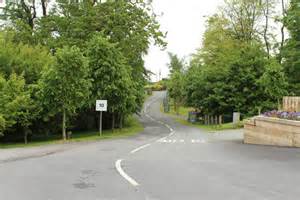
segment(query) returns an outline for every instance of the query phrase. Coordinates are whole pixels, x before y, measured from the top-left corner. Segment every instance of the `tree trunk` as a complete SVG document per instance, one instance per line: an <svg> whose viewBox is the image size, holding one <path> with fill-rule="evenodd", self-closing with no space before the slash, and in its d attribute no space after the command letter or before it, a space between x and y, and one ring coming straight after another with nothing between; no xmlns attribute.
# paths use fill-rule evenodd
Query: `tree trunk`
<svg viewBox="0 0 300 200"><path fill-rule="evenodd" d="M281 52L283 48L285 40L285 34L284 29L285 31L285 26L283 22L282 21L281 34L281 41L280 48L279 59L278 59L280 64L281 62L282 64L282 52ZM281 0L282 12L282 17L284 18L286 14L286 12L284 0Z"/></svg>
<svg viewBox="0 0 300 200"><path fill-rule="evenodd" d="M62 127L62 132L63 140L66 141L67 140L66 131L66 112L64 108L63 112Z"/></svg>
<svg viewBox="0 0 300 200"><path fill-rule="evenodd" d="M114 133L115 125L115 115L116 114L112 113L112 130Z"/></svg>
<svg viewBox="0 0 300 200"><path fill-rule="evenodd" d="M27 144L28 144L28 134L27 130L23 130L24 134L24 143Z"/></svg>
<svg viewBox="0 0 300 200"><path fill-rule="evenodd" d="M43 16L47 16L47 0L41 0L42 10Z"/></svg>
<svg viewBox="0 0 300 200"><path fill-rule="evenodd" d="M120 120L119 122L119 126L121 130L123 127L123 115L121 113L119 119L120 117L119 121Z"/></svg>
<svg viewBox="0 0 300 200"><path fill-rule="evenodd" d="M270 56L270 44L268 40L268 36L269 22L269 9L270 11L269 5L270 7L269 2L269 0L266 0L266 8L264 9L265 21L264 35L264 39L266 47L268 58L269 60Z"/></svg>
<svg viewBox="0 0 300 200"><path fill-rule="evenodd" d="M174 102L176 110L174 111L176 111L176 115L179 115L179 109L178 100L174 99L175 102Z"/></svg>

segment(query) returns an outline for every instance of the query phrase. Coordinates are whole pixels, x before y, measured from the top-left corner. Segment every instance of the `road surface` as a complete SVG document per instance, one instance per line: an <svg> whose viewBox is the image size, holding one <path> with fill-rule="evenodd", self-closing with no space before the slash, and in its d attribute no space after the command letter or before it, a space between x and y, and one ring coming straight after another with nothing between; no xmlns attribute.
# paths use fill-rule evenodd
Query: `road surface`
<svg viewBox="0 0 300 200"><path fill-rule="evenodd" d="M0 163L0 200L201 200L222 200L280 200L284 199L291 200L300 198L300 149L259 146L243 144L241 130L230 131L215 133L208 133L195 128L181 125L177 123L170 117L161 113L159 109L164 93L158 91L145 103L145 110L140 119L145 127L144 132L136 136L124 139L109 140L80 145L51 154L43 154L36 156L17 159L16 158Z"/></svg>

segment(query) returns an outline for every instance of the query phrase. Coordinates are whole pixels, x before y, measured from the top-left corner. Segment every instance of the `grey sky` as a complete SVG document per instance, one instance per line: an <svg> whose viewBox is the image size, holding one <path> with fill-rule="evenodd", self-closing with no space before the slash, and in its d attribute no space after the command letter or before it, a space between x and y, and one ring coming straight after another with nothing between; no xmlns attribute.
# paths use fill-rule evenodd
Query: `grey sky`
<svg viewBox="0 0 300 200"><path fill-rule="evenodd" d="M167 77L168 73L168 69L166 64L168 63L168 57L167 52L169 51L177 54L182 57L187 57L200 47L202 39L203 32L205 31L205 26L206 16L214 14L217 10L218 6L223 5L223 0L153 0L153 6L156 13L164 13L159 19L162 30L168 32L167 40L168 44L167 50L161 52L160 49L152 46L150 49L149 54L145 57L146 63L146 68L153 72L158 74L161 68L162 77ZM153 76L151 80L156 81L158 77Z"/></svg>

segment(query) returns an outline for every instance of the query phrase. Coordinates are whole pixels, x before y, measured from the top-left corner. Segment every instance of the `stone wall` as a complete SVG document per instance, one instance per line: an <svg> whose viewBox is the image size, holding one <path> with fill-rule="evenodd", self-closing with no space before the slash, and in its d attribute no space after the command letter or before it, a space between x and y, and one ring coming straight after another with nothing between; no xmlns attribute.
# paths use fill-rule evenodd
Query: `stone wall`
<svg viewBox="0 0 300 200"><path fill-rule="evenodd" d="M260 116L250 119L245 123L244 134L244 142L249 144L272 145L278 146L295 147L300 147L300 121L296 121L267 117Z"/></svg>

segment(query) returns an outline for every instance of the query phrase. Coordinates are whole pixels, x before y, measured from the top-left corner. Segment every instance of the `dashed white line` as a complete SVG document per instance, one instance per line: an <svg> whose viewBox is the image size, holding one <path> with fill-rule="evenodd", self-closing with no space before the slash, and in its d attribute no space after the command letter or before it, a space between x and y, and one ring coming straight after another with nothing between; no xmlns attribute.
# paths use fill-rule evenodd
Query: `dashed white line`
<svg viewBox="0 0 300 200"><path fill-rule="evenodd" d="M125 173L121 166L121 164L122 160L120 159L121 160L117 160L115 164L115 166L120 175L132 185L135 187L139 186L139 184L133 179L128 175Z"/></svg>
<svg viewBox="0 0 300 200"><path fill-rule="evenodd" d="M132 154L133 154L151 145L149 144L145 144L147 145L144 145L135 149L130 152Z"/></svg>

